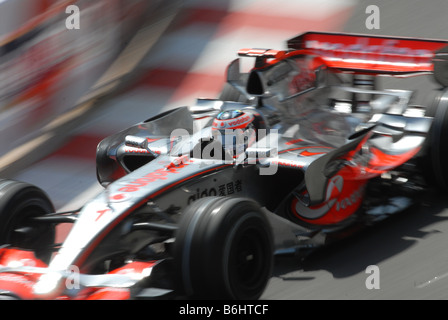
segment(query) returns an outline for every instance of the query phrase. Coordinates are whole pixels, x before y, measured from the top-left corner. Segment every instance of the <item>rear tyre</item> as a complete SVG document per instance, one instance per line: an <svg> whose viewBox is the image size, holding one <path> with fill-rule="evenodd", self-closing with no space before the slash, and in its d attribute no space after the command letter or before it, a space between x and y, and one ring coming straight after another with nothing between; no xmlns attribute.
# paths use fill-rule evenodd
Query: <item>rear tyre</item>
<svg viewBox="0 0 448 320"><path fill-rule="evenodd" d="M33 218L45 215L54 212L54 207L46 194L40 189L32 185L26 183L8 180L0 180L0 245L5 244L22 249L28 249L34 251L36 257L47 263L52 255L51 247L55 241L55 225L46 223L37 223Z"/></svg>
<svg viewBox="0 0 448 320"><path fill-rule="evenodd" d="M448 110L448 90L444 90L436 93L432 102L427 109L426 116L434 118L427 140L427 150L426 155L422 164L427 179L429 183L433 184L444 191L448 191Z"/></svg>
<svg viewBox="0 0 448 320"><path fill-rule="evenodd" d="M448 46L437 51L432 61L434 67L434 71L433 75L436 81L444 87L448 87L448 60L447 56L448 50Z"/></svg>
<svg viewBox="0 0 448 320"><path fill-rule="evenodd" d="M187 296L208 299L242 299L247 300L258 299L262 294L271 276L273 263L273 244L271 231L269 223L257 204L250 200L233 198L208 197L197 201L187 208L183 214L176 237L174 248L174 262L178 283L181 283L181 289Z"/></svg>

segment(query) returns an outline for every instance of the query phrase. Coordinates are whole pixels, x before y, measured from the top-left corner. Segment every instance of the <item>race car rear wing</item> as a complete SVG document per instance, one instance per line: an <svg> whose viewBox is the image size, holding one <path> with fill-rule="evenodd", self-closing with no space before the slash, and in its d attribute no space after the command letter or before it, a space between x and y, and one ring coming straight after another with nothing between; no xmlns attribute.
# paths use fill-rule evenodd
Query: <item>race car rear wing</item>
<svg viewBox="0 0 448 320"><path fill-rule="evenodd" d="M320 56L325 63L331 68L339 69L343 71L362 72L366 72L375 74L398 75L408 75L434 72L434 59L438 51L448 46L448 41L442 40L419 39L399 37L379 36L356 34L309 32L293 38L287 41L288 49L297 50L304 50ZM448 87L448 83L443 85Z"/></svg>

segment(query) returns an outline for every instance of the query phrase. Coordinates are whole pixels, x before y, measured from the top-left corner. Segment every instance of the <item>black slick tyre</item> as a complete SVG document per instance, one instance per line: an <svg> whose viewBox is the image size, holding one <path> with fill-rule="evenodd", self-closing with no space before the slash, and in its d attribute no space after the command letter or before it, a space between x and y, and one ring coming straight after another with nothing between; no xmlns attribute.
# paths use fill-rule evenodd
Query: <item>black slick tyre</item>
<svg viewBox="0 0 448 320"><path fill-rule="evenodd" d="M443 191L448 191L448 90L437 92L432 103L429 107L426 113L426 116L433 117L433 121L427 141L427 153L424 164L427 178L431 183L433 183Z"/></svg>
<svg viewBox="0 0 448 320"><path fill-rule="evenodd" d="M55 241L55 228L54 224L36 222L33 218L45 215L54 212L54 207L46 194L39 188L29 184L21 182L9 180L0 180L0 245L8 245L22 249L28 249L34 251L37 257L45 262L49 260L52 252L50 250Z"/></svg>
<svg viewBox="0 0 448 320"><path fill-rule="evenodd" d="M174 247L174 262L176 278L186 296L209 299L236 299L249 300L258 299L262 294L271 276L273 263L273 244L271 228L269 223L257 204L251 200L235 198L208 197L196 201L185 210L176 235Z"/></svg>

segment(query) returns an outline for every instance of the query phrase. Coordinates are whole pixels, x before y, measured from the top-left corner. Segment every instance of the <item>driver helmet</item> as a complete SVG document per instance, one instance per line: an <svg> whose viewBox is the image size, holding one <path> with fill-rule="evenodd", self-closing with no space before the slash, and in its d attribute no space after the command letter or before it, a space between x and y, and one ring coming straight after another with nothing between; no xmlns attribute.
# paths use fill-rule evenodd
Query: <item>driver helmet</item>
<svg viewBox="0 0 448 320"><path fill-rule="evenodd" d="M234 130L239 129L245 130L253 127L254 116L250 113L239 110L230 110L219 113L214 120L212 126L212 130L220 130L220 131L228 129Z"/></svg>
<svg viewBox="0 0 448 320"><path fill-rule="evenodd" d="M228 152L232 152L234 157L235 156L241 153L251 144L256 140L256 136L254 124L254 114L240 110L228 110L222 112L217 115L212 124L212 131L219 131L224 149Z"/></svg>

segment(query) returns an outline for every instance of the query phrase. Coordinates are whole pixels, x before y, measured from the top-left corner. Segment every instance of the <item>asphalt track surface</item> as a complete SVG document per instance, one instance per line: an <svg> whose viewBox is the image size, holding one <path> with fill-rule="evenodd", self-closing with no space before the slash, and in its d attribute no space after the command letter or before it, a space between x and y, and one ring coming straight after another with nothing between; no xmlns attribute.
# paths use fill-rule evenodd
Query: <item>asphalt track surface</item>
<svg viewBox="0 0 448 320"><path fill-rule="evenodd" d="M262 298L267 300L338 299L448 299L448 204L447 197L442 195L433 197L414 208L348 239L313 253L304 260L288 257L276 259L274 274ZM47 157L13 174L13 178L30 182L40 186L48 193L59 210L76 209L102 189L96 183L94 163L94 149L99 138L142 120L161 110L160 103L165 102L167 106L193 98L186 96L176 100L171 99L173 93L165 87L150 87L156 76L161 74L156 72L146 82L145 90L153 95L153 103L139 91L127 91L112 99L80 125L75 132L77 136ZM337 19L341 25L327 25L327 30L418 37L448 39L446 15L448 4L445 0L400 0L388 1L358 0L347 16L347 10ZM426 94L436 86L428 79L405 80L405 87L418 89L418 98L424 103ZM377 5L380 9L380 30L368 30L365 25L366 16L365 10L368 5ZM378 266L380 273L380 289L366 289L366 268L371 265ZM205 51L218 47L220 43L214 40L212 46L183 51L182 58L192 62ZM195 76L201 74L200 70L210 68L205 62L194 62ZM171 56L172 52L156 52L150 52L155 57L151 63L157 63L162 55ZM127 110L126 105L137 104L139 108ZM169 36L161 41L175 41L177 37ZM227 62L233 60L221 54L219 58ZM220 11L214 11L214 18L218 18ZM154 70L154 65L145 65L150 70ZM222 41L230 40L224 36L218 39ZM160 107L149 108L144 105L156 105ZM246 44L253 47L259 46L258 41L256 45ZM280 44L287 38L279 39ZM215 76L214 81L222 79ZM194 39L200 44L199 38Z"/></svg>

